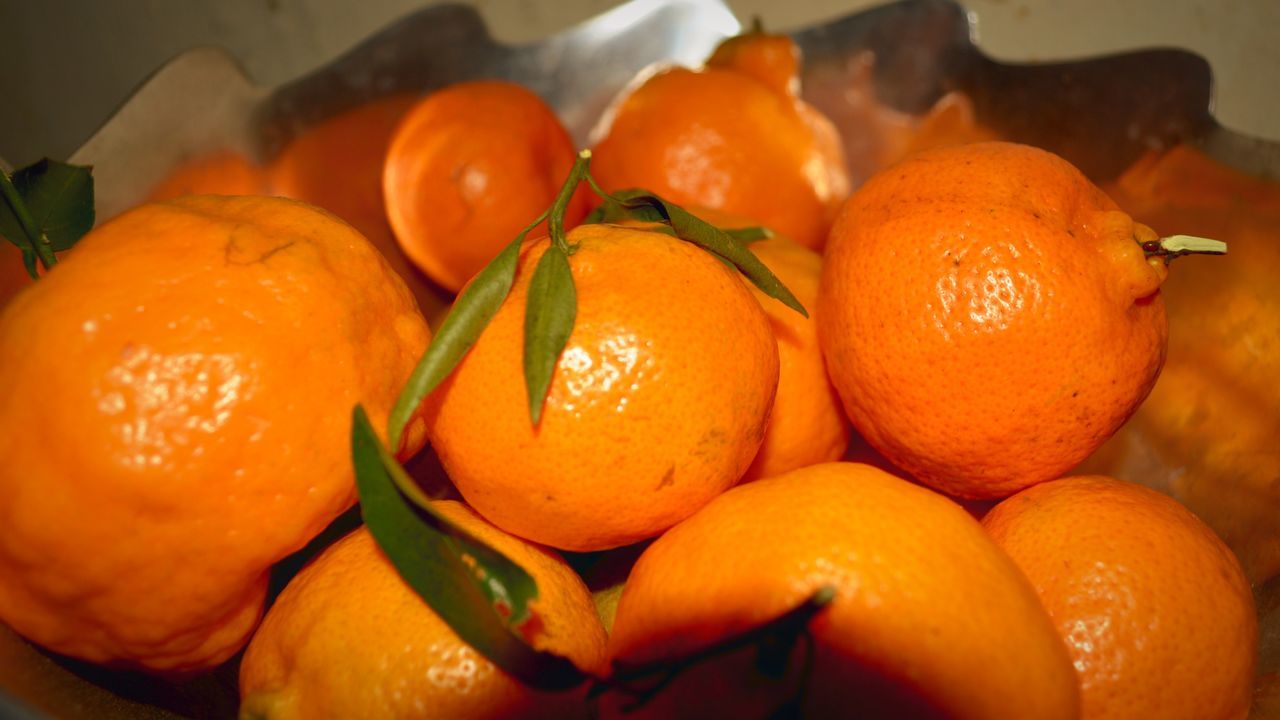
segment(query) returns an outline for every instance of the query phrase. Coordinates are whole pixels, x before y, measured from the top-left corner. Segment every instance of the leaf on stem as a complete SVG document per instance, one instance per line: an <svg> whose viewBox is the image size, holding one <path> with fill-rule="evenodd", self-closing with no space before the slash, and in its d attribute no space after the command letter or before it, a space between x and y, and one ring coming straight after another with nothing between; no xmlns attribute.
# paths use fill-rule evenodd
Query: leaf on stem
<svg viewBox="0 0 1280 720"><path fill-rule="evenodd" d="M67 250L92 228L95 218L93 183L90 167L69 165L45 158L12 174L11 181L35 225L30 229L43 237L54 252ZM20 237L27 237L27 230L18 213L10 202L0 202L0 234L17 244ZM33 243L39 241L41 237L27 238Z"/></svg>
<svg viewBox="0 0 1280 720"><path fill-rule="evenodd" d="M576 317L576 291L567 255L559 245L552 243L542 255L531 279L527 298L524 331L523 365L531 420L535 426L539 421L556 363L572 332Z"/></svg>
<svg viewBox="0 0 1280 720"><path fill-rule="evenodd" d="M641 189L624 190L613 193L604 193L593 181L592 188L606 200L597 211L602 222L615 222L620 218L667 223L677 237L697 245L729 263L763 292L804 316L809 317L806 309L784 284L745 246L744 242L768 236L768 230L751 228L736 230L731 234L648 191Z"/></svg>
<svg viewBox="0 0 1280 720"><path fill-rule="evenodd" d="M404 428L424 398L450 374L478 339L507 296L514 281L521 245L526 234L546 217L544 213L510 243L476 275L458 297L399 395L390 415L388 433L392 447L399 448Z"/></svg>
<svg viewBox="0 0 1280 720"><path fill-rule="evenodd" d="M593 699L607 692L618 692L631 698L631 702L623 706L623 712L629 712L645 705L683 673L696 666L748 648L757 652L757 670L767 677L777 679L785 674L785 665L779 666L790 658L790 650L803 635L807 634L809 622L834 601L836 593L834 586L824 585L816 589L801 603L773 619L724 638L708 646L682 655L636 664L613 661L614 671L610 677L595 682L589 690L588 696ZM760 653L771 650L778 655L761 664ZM803 692L803 686L797 690Z"/></svg>
<svg viewBox="0 0 1280 720"><path fill-rule="evenodd" d="M538 597L536 582L524 569L437 512L377 436L363 408L357 405L353 412L351 446L362 515L372 536L405 582L466 642L504 671L535 688L552 691L574 688L589 678L565 657L534 649L519 635L520 626L531 618L530 603Z"/></svg>

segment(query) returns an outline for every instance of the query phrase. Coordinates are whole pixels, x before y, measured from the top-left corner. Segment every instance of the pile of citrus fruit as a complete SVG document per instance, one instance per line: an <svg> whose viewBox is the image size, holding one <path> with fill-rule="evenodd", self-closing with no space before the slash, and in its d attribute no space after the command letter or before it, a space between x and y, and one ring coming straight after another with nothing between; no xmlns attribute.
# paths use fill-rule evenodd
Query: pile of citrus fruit
<svg viewBox="0 0 1280 720"><path fill-rule="evenodd" d="M785 37L753 33L726 41L701 68L660 70L615 102L591 151L578 153L552 110L527 89L497 80L458 84L420 98L394 98L345 118L362 142L330 149L323 134L298 138L266 169L227 156L192 166L157 190L152 201L100 225L3 307L0 324L0 620L49 652L179 678L238 661L242 717L633 717L1244 718L1250 710L1259 633L1251 586L1233 552L1183 504L1137 484L1071 473L1134 415L1161 375L1169 331L1161 285L1173 273L1165 244L1063 159L1029 146L987 141L921 151L889 166L853 191L835 128L798 96L798 51ZM356 503L362 456L353 452L353 407L369 416L388 463L434 453L457 499L418 500L414 527L442 533L464 573L415 584L404 563L404 534L375 520L326 547L269 602L269 572ZM436 610L469 572L492 603L480 604L530 656L570 663L579 681L543 684L483 641L485 624ZM526 573L536 588L524 608L495 557ZM343 194L313 179L348 167L362 182ZM457 296L442 323L424 319L425 297Z"/></svg>

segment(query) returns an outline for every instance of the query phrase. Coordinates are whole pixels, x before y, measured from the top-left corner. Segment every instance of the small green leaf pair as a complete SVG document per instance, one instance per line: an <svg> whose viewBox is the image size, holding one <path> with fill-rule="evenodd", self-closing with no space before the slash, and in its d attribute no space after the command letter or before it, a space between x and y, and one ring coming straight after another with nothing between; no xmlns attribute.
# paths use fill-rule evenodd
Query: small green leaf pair
<svg viewBox="0 0 1280 720"><path fill-rule="evenodd" d="M539 596L535 581L524 569L440 515L378 438L362 406L353 411L351 441L357 489L366 526L406 583L466 642L503 669L526 684L546 690L563 690L582 684L588 677L565 658L532 648L512 630L530 619L530 602Z"/></svg>
<svg viewBox="0 0 1280 720"><path fill-rule="evenodd" d="M746 243L770 236L763 228L748 228L726 231L645 190L627 190L611 194L601 189L589 175L590 151L581 151L552 207L527 227L469 283L459 296L397 400L391 415L389 433L392 447L399 447L402 433L415 409L456 367L496 313L514 283L521 244L529 231L547 219L551 244L540 259L531 279L525 315L523 364L531 423L539 423L556 363L571 334L576 320L577 298L568 260L577 249L568 243L563 223L565 209L580 183L585 180L604 203L587 217L586 223L633 221L656 223L651 229L696 244L743 274L762 291L807 317L805 307L747 247Z"/></svg>
<svg viewBox="0 0 1280 720"><path fill-rule="evenodd" d="M697 217L688 211L645 190L633 189L610 194L599 189L592 179L591 186L606 201L588 216L585 222L617 222L624 219L661 223L655 230L669 234L697 245L734 267L763 292L804 316L808 317L807 311L799 301L758 258L745 247L746 243L771 236L767 229L755 227L727 231Z"/></svg>
<svg viewBox="0 0 1280 720"><path fill-rule="evenodd" d="M92 228L95 218L93 186L91 168L64 164L46 158L9 176L0 170L0 234L20 249L25 268L33 279L38 278L37 259L47 270L57 263L54 253L69 249Z"/></svg>

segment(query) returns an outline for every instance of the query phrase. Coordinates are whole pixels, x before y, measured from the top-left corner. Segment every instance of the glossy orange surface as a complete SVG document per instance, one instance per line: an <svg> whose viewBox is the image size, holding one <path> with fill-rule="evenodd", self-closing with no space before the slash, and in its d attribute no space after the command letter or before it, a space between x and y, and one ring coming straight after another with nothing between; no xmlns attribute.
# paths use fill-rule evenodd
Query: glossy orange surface
<svg viewBox="0 0 1280 720"><path fill-rule="evenodd" d="M1169 720L1241 720L1249 714L1259 634L1251 589L1237 560L1217 536L1187 509L1167 496L1131 483L1095 476L1066 478L1036 486L1005 500L984 517L984 526L1031 580L1070 652L1082 686L1083 720L1158 718Z"/></svg>
<svg viewBox="0 0 1280 720"><path fill-rule="evenodd" d="M1217 238L1228 243L1228 254L1221 257L1191 257L1175 260L1164 290L1170 321L1169 356L1160 380L1132 421L1087 464L1090 471L1112 473L1166 490L1204 518L1238 555L1252 581L1259 584L1280 572L1280 385L1274 380L1280 376L1280 184L1250 177L1226 167L1193 148L1185 146L1147 157L1107 189L1124 208L1147 219L1162 234L1182 233Z"/></svg>
<svg viewBox="0 0 1280 720"><path fill-rule="evenodd" d="M556 366L540 423L531 424L522 366L524 319L530 276L548 241L527 244L509 297L455 371L425 402L429 440L463 497L492 523L514 534L562 549L591 550L615 547L654 536L689 515L739 479L760 446L778 380L778 350L765 313L733 270L696 246L659 233L610 225L584 225L569 233L569 242L579 247L569 260L577 292L577 322Z"/></svg>
<svg viewBox="0 0 1280 720"><path fill-rule="evenodd" d="M427 327L407 291L369 244L350 227L310 207L284 199L199 196L134 209L92 231L44 278L12 301L0 315L0 474L0 576L0 620L48 649L92 661L166 672L198 671L218 665L241 647L261 614L269 566L303 545L355 499L348 445L351 408L361 401L381 428L393 400L427 342Z"/></svg>
<svg viewBox="0 0 1280 720"><path fill-rule="evenodd" d="M272 607L245 654L240 670L241 712L249 716L285 720L325 717L422 717L491 719L518 718L586 718L585 687L563 693L535 692L501 670L460 639L401 578L363 526L335 544L295 577ZM553 553L499 531L461 503L442 501L433 506L445 517L524 568L537 583L539 594L533 608L536 630L527 640L536 648L566 657L584 670L598 674L605 672L605 635L585 585L567 564Z"/></svg>
<svg viewBox="0 0 1280 720"><path fill-rule="evenodd" d="M270 188L265 171L239 153L227 149L194 157L176 167L159 183L152 189L146 198L146 202L156 202L174 199L186 195L216 194L229 195L269 195Z"/></svg>
<svg viewBox="0 0 1280 720"><path fill-rule="evenodd" d="M752 286L753 291L768 316L777 341L780 362L779 381L774 407L761 449L744 477L744 481L771 476L809 465L841 458L849 443L849 428L838 396L828 377L817 334L816 311L822 256L781 236L750 243L749 248L805 306L810 315L806 318Z"/></svg>
<svg viewBox="0 0 1280 720"><path fill-rule="evenodd" d="M397 128L387 151L382 179L386 214L404 253L440 286L454 293L551 205L554 197L567 178L576 154L571 140L552 109L535 94L515 83L489 80L459 83L432 93L415 105ZM564 216L566 228L577 224L586 212L586 195L579 193ZM536 237L546 232L544 223L528 237Z"/></svg>
<svg viewBox="0 0 1280 720"><path fill-rule="evenodd" d="M429 320L447 304L442 295L405 255L397 243L386 216L383 191L384 163L392 135L402 118L420 98L415 94L396 94L359 105L305 129L284 146L268 165L272 193L300 200L326 209L352 225L372 243L409 287Z"/></svg>
<svg viewBox="0 0 1280 720"><path fill-rule="evenodd" d="M1081 461L1119 428L1151 390L1163 361L1167 329L1160 286L1167 272L1162 262L1145 260L1138 240L1155 239L1151 230L1135 222L1067 162L1038 149L1005 143L979 143L918 154L878 174L851 197L832 232L825 257L818 304L819 333L831 377L856 428L879 452L924 482L957 497L994 498L1058 476Z"/></svg>
<svg viewBox="0 0 1280 720"><path fill-rule="evenodd" d="M803 685L802 717L932 718L979 719L1078 717L1078 687L1065 649L1027 580L964 510L940 495L866 465L833 463L813 466L731 489L651 544L637 562L622 593L608 647L615 661L641 662L682 655L776 618L825 584L835 588L834 601L810 622L815 662L809 679L803 679L805 643L802 638L784 655L774 646L771 659L790 661L776 678L760 674L753 648L692 668L634 717L766 717ZM616 712L628 697L610 693L607 717L633 717Z"/></svg>
<svg viewBox="0 0 1280 720"><path fill-rule="evenodd" d="M772 36L747 36L735 47L719 52L703 70L672 68L655 74L621 100L608 119L608 129L594 149L593 175L607 191L641 186L673 202L722 210L767 226L811 249L821 249L838 206L850 190L839 138L829 121L797 98L795 79L781 89L779 77L795 70L794 55L772 47L756 52L743 43L791 43Z"/></svg>

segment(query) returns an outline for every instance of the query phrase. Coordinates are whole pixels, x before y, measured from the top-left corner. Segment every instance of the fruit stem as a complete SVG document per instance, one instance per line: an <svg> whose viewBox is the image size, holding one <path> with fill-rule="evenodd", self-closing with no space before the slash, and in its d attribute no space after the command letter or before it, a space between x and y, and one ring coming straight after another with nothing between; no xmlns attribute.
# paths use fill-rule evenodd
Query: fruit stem
<svg viewBox="0 0 1280 720"><path fill-rule="evenodd" d="M39 228L22 197L6 172L0 170L0 191L27 237L23 238L10 238L24 253L33 252L40 260L47 271L58 262L51 248L47 237Z"/></svg>
<svg viewBox="0 0 1280 720"><path fill-rule="evenodd" d="M1208 254L1223 255L1227 253L1227 244L1218 240L1188 235L1173 235L1159 240L1142 243L1142 248L1146 257L1163 257L1166 263L1170 262L1175 258L1190 254Z"/></svg>
<svg viewBox="0 0 1280 720"><path fill-rule="evenodd" d="M591 150L583 149L578 154L566 180L558 192L549 213L548 222L548 233L552 242L567 254L571 254L575 249L568 244L564 227L564 216L568 205L580 183L587 177L591 158Z"/></svg>
<svg viewBox="0 0 1280 720"><path fill-rule="evenodd" d="M614 672L609 678L600 680L590 689L589 696L593 698L611 690L617 690L634 698L631 704L623 708L623 713L635 710L648 702L685 670L711 659L754 645L762 650L775 650L788 653L798 639L808 632L808 623L834 600L836 593L834 586L824 585L816 590L801 603L773 620L722 640L707 647L682 656L633 665L614 661ZM777 674L776 658L771 658L759 669L770 674Z"/></svg>

